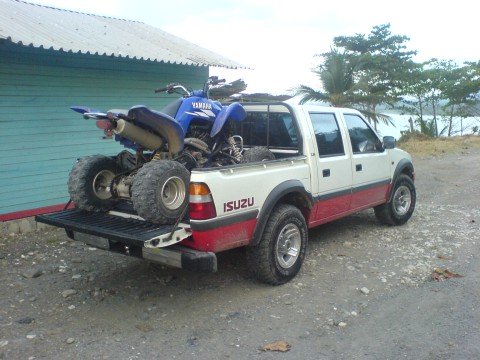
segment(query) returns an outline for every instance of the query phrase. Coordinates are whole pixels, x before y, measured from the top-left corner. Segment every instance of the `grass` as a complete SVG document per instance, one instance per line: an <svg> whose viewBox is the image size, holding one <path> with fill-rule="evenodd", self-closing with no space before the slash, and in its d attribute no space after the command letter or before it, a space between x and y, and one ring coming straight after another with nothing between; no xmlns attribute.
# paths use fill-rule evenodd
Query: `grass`
<svg viewBox="0 0 480 360"><path fill-rule="evenodd" d="M476 148L480 148L480 136L468 135L470 136L458 136L447 138L431 138L420 135L410 136L406 139L402 139L398 142L397 146L415 156L423 157L434 156L449 153L461 153L469 149Z"/></svg>

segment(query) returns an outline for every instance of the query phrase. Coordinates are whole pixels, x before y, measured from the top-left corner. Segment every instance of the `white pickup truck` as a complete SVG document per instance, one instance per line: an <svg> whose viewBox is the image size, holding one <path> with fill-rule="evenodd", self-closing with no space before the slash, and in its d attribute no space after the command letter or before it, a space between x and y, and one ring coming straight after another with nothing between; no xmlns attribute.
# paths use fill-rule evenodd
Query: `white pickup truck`
<svg viewBox="0 0 480 360"><path fill-rule="evenodd" d="M243 104L247 112L247 119L238 123L235 133L242 135L244 147L267 147L275 156L274 160L220 167L195 169L191 172L188 214L173 225L156 225L143 221L127 205L106 213L95 213L79 210L67 210L53 214L37 216L37 221L65 228L69 237L100 248L146 259L159 263L197 271L217 271L216 253L242 246L247 246L247 263L251 271L259 280L272 284L282 284L293 278L299 271L306 253L309 229L368 208L373 208L380 223L399 226L408 221L414 211L416 199L414 168L409 154L395 147L395 140L391 137L380 138L359 112L351 109L314 106L293 106L283 103L263 104Z"/></svg>

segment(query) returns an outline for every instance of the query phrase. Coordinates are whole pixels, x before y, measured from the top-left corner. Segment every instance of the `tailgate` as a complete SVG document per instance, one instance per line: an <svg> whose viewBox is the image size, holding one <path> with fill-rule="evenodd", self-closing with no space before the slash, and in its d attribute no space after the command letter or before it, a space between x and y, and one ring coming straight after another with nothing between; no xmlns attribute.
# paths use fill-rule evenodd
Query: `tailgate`
<svg viewBox="0 0 480 360"><path fill-rule="evenodd" d="M177 244L183 240L191 236L190 226L187 222L176 225L160 225L147 222L132 214L118 212L98 213L73 209L50 214L35 216L36 221L65 229L69 237L98 248L141 258L161 264L199 272L213 272L217 270L217 263L215 254L211 252L202 252Z"/></svg>
<svg viewBox="0 0 480 360"><path fill-rule="evenodd" d="M49 214L36 216L36 221L63 228L71 232L77 232L96 236L129 245L144 247L162 247L171 245L184 239L189 236L189 225L182 223L177 226L174 232L174 225L160 225L147 222L129 214L123 213L115 213L91 212L75 209ZM173 235L168 239L170 234Z"/></svg>

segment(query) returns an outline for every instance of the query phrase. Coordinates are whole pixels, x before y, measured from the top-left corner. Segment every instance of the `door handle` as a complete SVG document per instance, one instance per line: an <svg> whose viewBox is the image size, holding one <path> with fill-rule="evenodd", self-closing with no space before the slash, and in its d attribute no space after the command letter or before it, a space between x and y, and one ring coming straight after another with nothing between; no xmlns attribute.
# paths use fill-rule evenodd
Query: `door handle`
<svg viewBox="0 0 480 360"><path fill-rule="evenodd" d="M322 174L323 172L323 177L329 177L330 175L330 169L323 169Z"/></svg>
<svg viewBox="0 0 480 360"><path fill-rule="evenodd" d="M363 164L356 164L356 171L358 172L363 170L362 165Z"/></svg>

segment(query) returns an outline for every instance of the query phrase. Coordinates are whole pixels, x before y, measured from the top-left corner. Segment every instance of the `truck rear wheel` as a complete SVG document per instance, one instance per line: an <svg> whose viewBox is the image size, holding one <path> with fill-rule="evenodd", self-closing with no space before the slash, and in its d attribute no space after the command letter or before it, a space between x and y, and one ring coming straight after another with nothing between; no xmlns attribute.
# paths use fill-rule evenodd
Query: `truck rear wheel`
<svg viewBox="0 0 480 360"><path fill-rule="evenodd" d="M403 174L398 177L392 190L392 197L390 201L384 204L375 207L374 209L376 217L381 223L389 225L401 225L406 223L410 218L414 212L416 201L416 192L413 180L408 176Z"/></svg>
<svg viewBox="0 0 480 360"><path fill-rule="evenodd" d="M247 261L249 269L258 280L274 285L278 285L283 284L291 280L299 271L304 260L308 239L308 232L305 220L299 209L292 205L282 204L274 208L267 223L259 243L255 246L247 247Z"/></svg>
<svg viewBox="0 0 480 360"><path fill-rule="evenodd" d="M71 200L75 203L78 208L89 211L107 211L113 208L116 202L111 193L110 188L113 179L120 171L114 159L101 155L95 155L79 159L72 169L70 173L68 184L68 189Z"/></svg>
<svg viewBox="0 0 480 360"><path fill-rule="evenodd" d="M163 224L174 223L184 210L188 203L188 191L190 174L186 168L181 164L175 161L165 160L155 160L145 164L136 174L132 186L132 200L134 208L139 215L146 220L154 223Z"/></svg>

